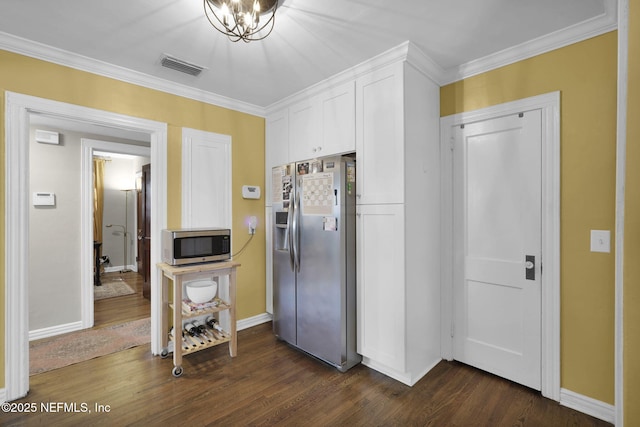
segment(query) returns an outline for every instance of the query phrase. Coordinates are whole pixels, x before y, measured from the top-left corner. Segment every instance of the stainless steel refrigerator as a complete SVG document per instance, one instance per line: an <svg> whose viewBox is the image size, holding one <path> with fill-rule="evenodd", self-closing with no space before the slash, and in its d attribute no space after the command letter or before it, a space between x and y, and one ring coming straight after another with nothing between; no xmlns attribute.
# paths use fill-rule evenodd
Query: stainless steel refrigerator
<svg viewBox="0 0 640 427"><path fill-rule="evenodd" d="M280 166L273 169L273 329L276 336L303 351L344 371L359 363L361 358L356 351L356 318L355 159L345 156L334 156Z"/></svg>

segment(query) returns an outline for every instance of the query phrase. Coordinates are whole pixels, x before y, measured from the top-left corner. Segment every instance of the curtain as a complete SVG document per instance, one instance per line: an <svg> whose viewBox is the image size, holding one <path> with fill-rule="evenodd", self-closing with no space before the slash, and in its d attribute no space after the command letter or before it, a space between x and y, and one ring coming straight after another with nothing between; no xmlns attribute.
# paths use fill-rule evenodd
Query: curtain
<svg viewBox="0 0 640 427"><path fill-rule="evenodd" d="M94 241L102 242L102 240L104 192L104 171L105 159L93 159L93 175L94 215Z"/></svg>

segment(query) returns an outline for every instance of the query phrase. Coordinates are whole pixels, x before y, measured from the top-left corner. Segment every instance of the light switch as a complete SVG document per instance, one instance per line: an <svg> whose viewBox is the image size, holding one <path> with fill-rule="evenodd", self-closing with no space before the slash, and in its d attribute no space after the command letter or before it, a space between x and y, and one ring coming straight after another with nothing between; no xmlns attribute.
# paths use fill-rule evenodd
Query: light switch
<svg viewBox="0 0 640 427"><path fill-rule="evenodd" d="M591 252L597 252L610 253L610 230L591 230Z"/></svg>

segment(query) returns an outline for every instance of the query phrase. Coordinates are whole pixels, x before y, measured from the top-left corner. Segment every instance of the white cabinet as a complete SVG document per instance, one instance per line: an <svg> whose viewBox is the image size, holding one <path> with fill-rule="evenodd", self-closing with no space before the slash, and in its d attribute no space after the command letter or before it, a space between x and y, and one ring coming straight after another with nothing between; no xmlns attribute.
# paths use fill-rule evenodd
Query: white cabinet
<svg viewBox="0 0 640 427"><path fill-rule="evenodd" d="M272 167L279 166L289 162L289 115L286 108L267 116L265 123L265 189L264 193L266 206L271 206L272 193L271 191Z"/></svg>
<svg viewBox="0 0 640 427"><path fill-rule="evenodd" d="M265 206L266 257L266 308L268 313L273 313L272 304L272 231L271 214L272 194L272 167L289 163L289 120L288 109L285 108L271 114L266 118L265 127L265 186L264 190Z"/></svg>
<svg viewBox="0 0 640 427"><path fill-rule="evenodd" d="M296 161L303 160L317 156L314 151L319 146L320 138L319 132L320 128L319 111L319 105L316 96L297 103L289 107L289 150L291 161Z"/></svg>
<svg viewBox="0 0 640 427"><path fill-rule="evenodd" d="M272 251L273 239L272 206L265 206L265 223L266 245L266 312L273 315L273 255Z"/></svg>
<svg viewBox="0 0 640 427"><path fill-rule="evenodd" d="M357 172L357 202L365 204L386 203L402 203L404 199L404 152L403 63L398 63L375 71L358 79L356 83L356 150Z"/></svg>
<svg viewBox="0 0 640 427"><path fill-rule="evenodd" d="M353 81L336 87L324 92L319 96L319 100L321 115L321 138L320 143L315 149L315 156L321 156L353 152L356 150L355 137L355 85Z"/></svg>
<svg viewBox="0 0 640 427"><path fill-rule="evenodd" d="M388 366L400 372L405 371L405 307L403 303L405 299L404 240L404 205L357 205L356 227L358 263L357 264L357 302L359 317L357 324L358 352L365 357Z"/></svg>
<svg viewBox="0 0 640 427"><path fill-rule="evenodd" d="M355 151L355 83L351 81L345 84L338 85L289 106L289 152L291 161L298 161Z"/></svg>
<svg viewBox="0 0 640 427"><path fill-rule="evenodd" d="M362 355L364 364L411 386L440 361L440 261L439 106L439 87L407 62L400 62L377 70L356 79L356 116L357 212L358 350Z"/></svg>

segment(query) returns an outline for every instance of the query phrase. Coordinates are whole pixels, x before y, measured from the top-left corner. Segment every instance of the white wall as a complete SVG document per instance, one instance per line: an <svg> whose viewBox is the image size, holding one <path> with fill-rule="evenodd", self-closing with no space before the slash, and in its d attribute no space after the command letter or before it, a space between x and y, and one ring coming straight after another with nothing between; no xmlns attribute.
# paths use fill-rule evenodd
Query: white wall
<svg viewBox="0 0 640 427"><path fill-rule="evenodd" d="M54 192L56 196L56 205L52 207L38 207L30 206L29 231L29 330L35 330L47 327L80 321L80 268L78 263L80 247L80 166L80 139L66 134L60 136L62 143L58 145L36 143L32 128L30 148L30 192Z"/></svg>
<svg viewBox="0 0 640 427"><path fill-rule="evenodd" d="M81 208L80 188L81 170L81 138L105 139L105 137L58 129L52 127L39 125L37 129L52 130L60 133L61 144L57 145L50 145L35 142L35 126L31 130L29 157L30 165L30 192L54 192L56 196L56 206L48 208L30 206L29 231L29 328L31 332L47 328L54 328L81 321L80 302L81 289L79 260L81 248L80 240ZM110 141L140 145L142 143L109 137ZM120 247L122 252L122 237L120 237ZM124 196L119 192L124 205ZM119 211L124 212L124 207Z"/></svg>

